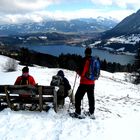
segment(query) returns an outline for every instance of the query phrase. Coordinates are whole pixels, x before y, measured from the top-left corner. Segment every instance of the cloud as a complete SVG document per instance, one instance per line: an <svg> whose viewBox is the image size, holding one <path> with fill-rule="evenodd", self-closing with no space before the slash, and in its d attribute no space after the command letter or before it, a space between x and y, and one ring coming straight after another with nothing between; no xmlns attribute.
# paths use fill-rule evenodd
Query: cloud
<svg viewBox="0 0 140 140"><path fill-rule="evenodd" d="M36 22L40 22L44 20L46 20L50 18L54 18L54 19L58 20L62 19L67 20L78 18L96 18L100 16L102 17L109 18L111 17L120 21L125 17L133 13L133 11L131 10L119 10L107 11L104 9L80 9L82 10L77 10L72 12L70 11L55 11L51 12L47 11L39 11L30 13L22 14L10 14L3 16L4 15L0 15L0 18L1 24L4 23L17 23L26 22L26 23L31 21Z"/></svg>
<svg viewBox="0 0 140 140"><path fill-rule="evenodd" d="M99 16L106 17L112 17L121 20L125 17L137 11L140 6L140 1L138 0L68 0L18 0L0 0L0 24L11 23L15 23L32 21L37 22L43 21L43 20L48 18L63 19L68 19L66 20L77 18L95 18ZM72 4L79 5L81 4L86 6L89 4L91 4L89 9L86 7L88 9L84 9L84 8L71 11L71 8ZM60 7L65 9L65 11L62 9L58 10L54 10L48 11L48 7L53 5L56 6L56 3L58 8L60 4ZM65 4L69 6L69 7L63 7L63 3L65 5Z"/></svg>
<svg viewBox="0 0 140 140"><path fill-rule="evenodd" d="M45 9L47 7L51 4L55 2L55 0L0 0L0 13L7 14L15 14L19 13L23 14L21 13L33 12L33 11Z"/></svg>
<svg viewBox="0 0 140 140"><path fill-rule="evenodd" d="M104 5L109 5L107 6L112 5L112 0L91 0L95 5L99 5L103 6Z"/></svg>
<svg viewBox="0 0 140 140"><path fill-rule="evenodd" d="M111 6L112 7L113 6L114 7L126 9L135 9L135 10L139 8L140 6L140 0L91 0L93 4L94 4L98 6L100 5L101 7L104 6Z"/></svg>
<svg viewBox="0 0 140 140"><path fill-rule="evenodd" d="M12 24L27 22L25 23L30 22L40 22L46 19L48 19L54 15L49 12L45 11L40 11L42 12L35 12L23 14L14 14L0 15L0 24L4 24L11 23L9 24L14 23Z"/></svg>

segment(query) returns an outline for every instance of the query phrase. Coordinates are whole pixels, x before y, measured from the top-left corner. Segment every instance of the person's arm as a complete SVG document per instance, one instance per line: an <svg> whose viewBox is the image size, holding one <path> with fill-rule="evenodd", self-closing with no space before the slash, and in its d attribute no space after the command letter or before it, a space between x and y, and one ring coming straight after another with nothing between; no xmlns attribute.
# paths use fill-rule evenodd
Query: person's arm
<svg viewBox="0 0 140 140"><path fill-rule="evenodd" d="M64 82L65 82L66 89L69 90L71 89L71 86L68 80L68 79L65 78Z"/></svg>
<svg viewBox="0 0 140 140"><path fill-rule="evenodd" d="M29 84L35 86L36 84L36 83L33 77L31 76L29 76Z"/></svg>
<svg viewBox="0 0 140 140"><path fill-rule="evenodd" d="M20 85L21 79L21 77L17 77L16 81L15 81L14 85Z"/></svg>
<svg viewBox="0 0 140 140"><path fill-rule="evenodd" d="M87 59L85 62L85 64L83 68L83 70L81 76L84 77L86 73L89 69L90 61Z"/></svg>
<svg viewBox="0 0 140 140"><path fill-rule="evenodd" d="M80 77L82 75L84 64L85 66L85 58L82 58L84 59L80 59L82 60L80 61L76 70L76 72Z"/></svg>

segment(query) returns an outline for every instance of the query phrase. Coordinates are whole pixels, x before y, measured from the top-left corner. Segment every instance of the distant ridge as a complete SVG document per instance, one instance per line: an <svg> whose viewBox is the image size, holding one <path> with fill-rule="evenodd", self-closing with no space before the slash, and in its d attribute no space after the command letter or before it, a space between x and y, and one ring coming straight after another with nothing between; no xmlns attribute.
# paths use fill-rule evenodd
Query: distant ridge
<svg viewBox="0 0 140 140"><path fill-rule="evenodd" d="M102 32L110 29L114 27L118 22L117 20L110 18L104 18L98 17L97 19L89 18L85 18L69 20L70 21L62 20L51 20L51 19L41 22L37 23L33 22L28 23L30 22L25 23L15 24L0 25L0 34L3 35L10 35L23 34L27 33L27 34L31 33L44 32L74 32L79 33L79 32L83 33L88 32Z"/></svg>
<svg viewBox="0 0 140 140"><path fill-rule="evenodd" d="M106 32L105 33L103 36L108 38L109 37L116 36L125 35L136 34L140 34L140 10L136 11L138 12L132 14L132 15L129 16L124 19L113 28L110 30Z"/></svg>

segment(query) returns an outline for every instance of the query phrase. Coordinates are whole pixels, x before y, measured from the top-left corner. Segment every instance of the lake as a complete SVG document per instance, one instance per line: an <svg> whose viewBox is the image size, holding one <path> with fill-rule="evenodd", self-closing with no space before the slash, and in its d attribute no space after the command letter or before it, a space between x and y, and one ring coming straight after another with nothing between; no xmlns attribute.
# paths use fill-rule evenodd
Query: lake
<svg viewBox="0 0 140 140"><path fill-rule="evenodd" d="M48 54L55 55L53 56L58 56L63 53L64 54L75 54L79 55L84 56L84 54L85 48L81 47L65 45L56 45L40 46L35 46L31 45L33 46L25 45L27 46L23 46L25 47L31 50L32 50L43 53ZM128 64L128 63L133 64L134 60L134 56L130 55L126 55L118 54L109 53L109 52L105 50L101 50L94 48L92 48L92 54L93 56L97 56L102 60L106 59L107 62L114 62L119 63L123 65Z"/></svg>

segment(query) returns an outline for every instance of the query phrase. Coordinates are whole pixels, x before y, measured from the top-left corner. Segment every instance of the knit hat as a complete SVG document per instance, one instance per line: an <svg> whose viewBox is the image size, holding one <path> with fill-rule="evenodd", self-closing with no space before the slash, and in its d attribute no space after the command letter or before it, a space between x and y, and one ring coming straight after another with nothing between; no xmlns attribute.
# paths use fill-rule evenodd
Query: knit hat
<svg viewBox="0 0 140 140"><path fill-rule="evenodd" d="M85 55L91 56L92 51L91 48L87 47L85 50Z"/></svg>
<svg viewBox="0 0 140 140"><path fill-rule="evenodd" d="M23 73L29 72L29 68L28 67L24 67L22 70Z"/></svg>
<svg viewBox="0 0 140 140"><path fill-rule="evenodd" d="M60 76L64 77L64 72L61 70L59 70L57 74L59 76Z"/></svg>

